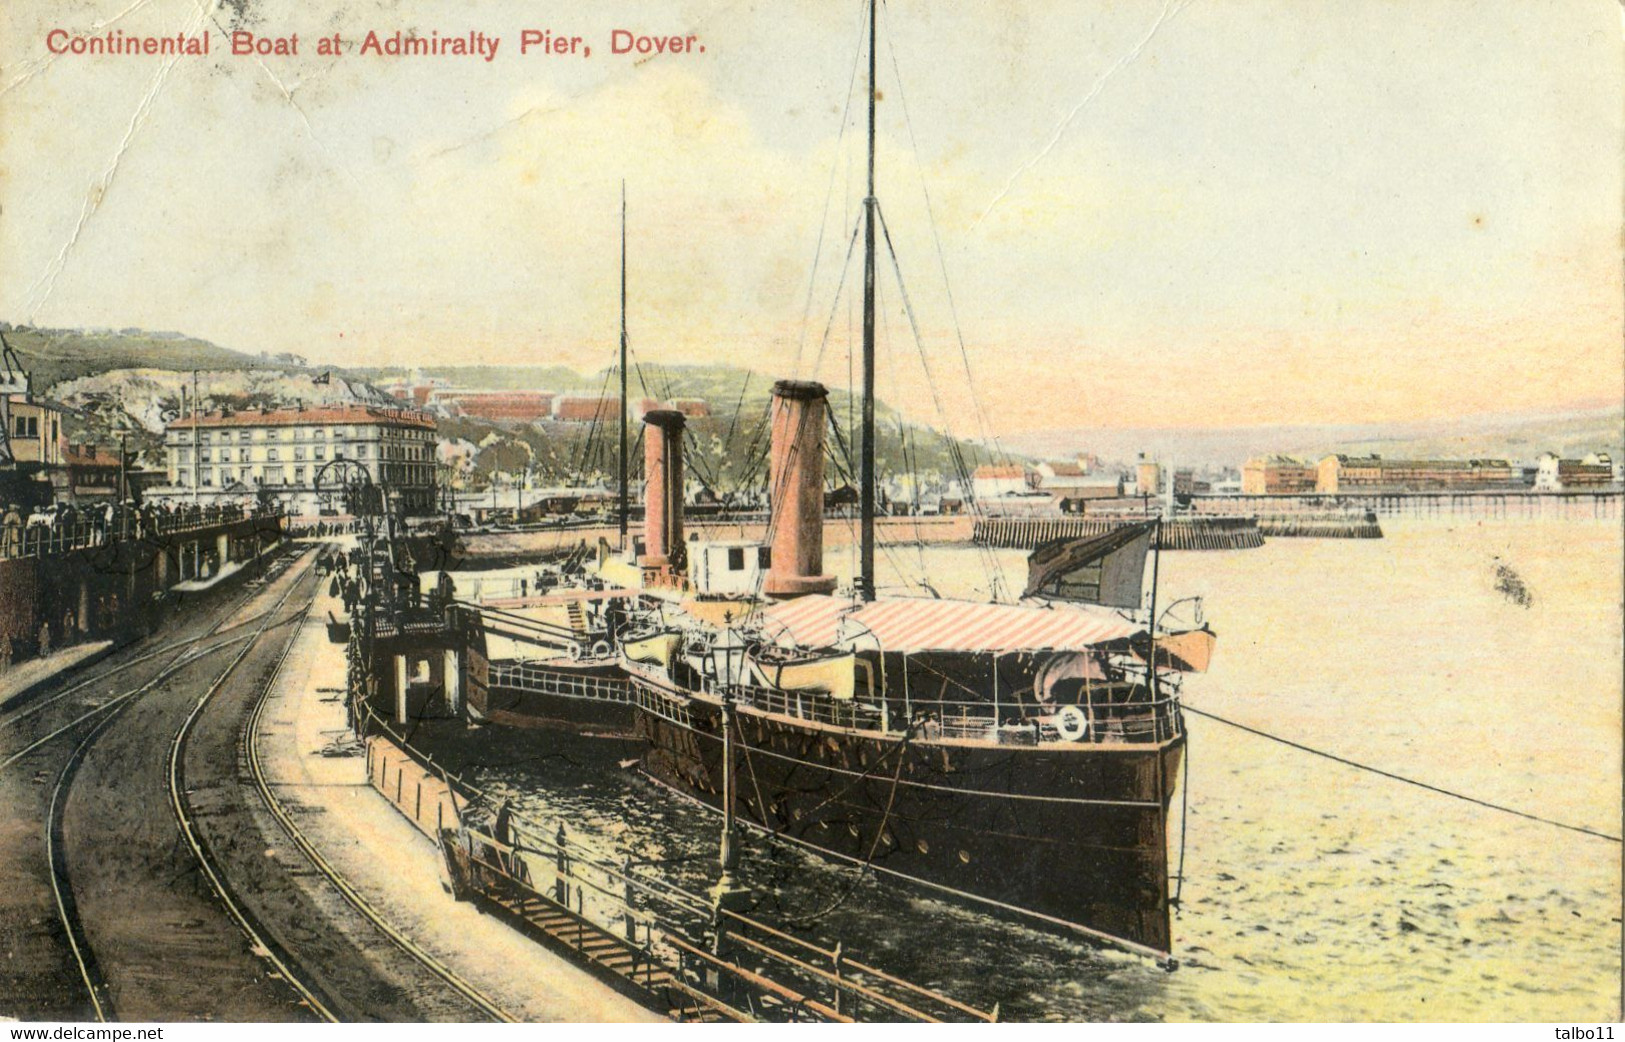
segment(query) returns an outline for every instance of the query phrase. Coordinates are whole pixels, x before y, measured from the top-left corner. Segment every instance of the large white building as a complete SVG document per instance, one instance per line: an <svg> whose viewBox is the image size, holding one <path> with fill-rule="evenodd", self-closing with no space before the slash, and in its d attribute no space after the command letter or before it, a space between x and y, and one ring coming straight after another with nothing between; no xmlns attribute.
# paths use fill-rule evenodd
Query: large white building
<svg viewBox="0 0 1625 1042"><path fill-rule="evenodd" d="M416 409L358 404L344 404L306 408L211 412L170 422L166 432L168 486L162 493L184 499L237 500L270 491L295 515L314 515L344 508L335 491L361 469L408 513L430 512L435 504L435 424L432 417Z"/></svg>

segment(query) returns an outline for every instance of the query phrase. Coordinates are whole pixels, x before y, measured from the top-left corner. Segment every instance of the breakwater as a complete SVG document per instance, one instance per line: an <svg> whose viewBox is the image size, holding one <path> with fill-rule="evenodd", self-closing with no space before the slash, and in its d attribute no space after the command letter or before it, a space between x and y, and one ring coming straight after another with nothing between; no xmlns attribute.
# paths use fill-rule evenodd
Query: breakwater
<svg viewBox="0 0 1625 1042"><path fill-rule="evenodd" d="M1381 525L1375 514L1305 514L1260 515L1257 520L1260 533L1267 538L1327 538L1350 539L1379 539L1383 537Z"/></svg>
<svg viewBox="0 0 1625 1042"><path fill-rule="evenodd" d="M980 518L975 521L972 539L978 545L1014 549L1032 549L1051 540L1087 538L1106 534L1126 524L1131 519L1079 518ZM1257 520L1250 517L1200 517L1168 520L1161 525L1160 548L1168 550L1230 550L1262 547L1264 539Z"/></svg>

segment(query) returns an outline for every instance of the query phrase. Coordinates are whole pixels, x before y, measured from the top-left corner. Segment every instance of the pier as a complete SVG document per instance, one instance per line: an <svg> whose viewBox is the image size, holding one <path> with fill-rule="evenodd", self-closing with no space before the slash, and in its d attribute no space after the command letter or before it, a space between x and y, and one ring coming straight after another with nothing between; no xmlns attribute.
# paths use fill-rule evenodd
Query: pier
<svg viewBox="0 0 1625 1042"><path fill-rule="evenodd" d="M1622 517L1621 506L1625 493L1616 488L1592 491L1541 492L1520 490L1316 493L1277 495L1204 494L1191 497L1190 510L1199 515L1230 516L1287 516L1335 513L1371 513L1378 518L1417 519L1458 517L1479 520L1547 519L1552 520L1616 520Z"/></svg>
<svg viewBox="0 0 1625 1042"><path fill-rule="evenodd" d="M452 895L498 913L522 931L588 969L622 993L678 1021L854 1022L860 1020L993 1022L998 1010L983 1011L853 958L843 945L829 947L801 939L658 878L625 858L618 865L572 838L566 821L539 822L503 814L495 825L487 824L498 801L438 766L380 718L366 720L368 781L414 827L438 843Z"/></svg>
<svg viewBox="0 0 1625 1042"><path fill-rule="evenodd" d="M193 590L254 560L281 541L283 518L279 513L210 508L164 515L125 516L113 523L79 520L63 524L26 524L14 513L0 529L0 672L14 661L45 654L70 644L156 626L156 602L176 590Z"/></svg>

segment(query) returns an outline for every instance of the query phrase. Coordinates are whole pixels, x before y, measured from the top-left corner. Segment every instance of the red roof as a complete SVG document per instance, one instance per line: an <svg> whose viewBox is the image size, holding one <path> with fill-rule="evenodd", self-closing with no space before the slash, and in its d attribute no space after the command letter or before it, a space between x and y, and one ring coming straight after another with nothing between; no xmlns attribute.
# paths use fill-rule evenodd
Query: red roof
<svg viewBox="0 0 1625 1042"><path fill-rule="evenodd" d="M406 408L357 404L344 404L301 409L245 410L228 413L210 412L202 414L196 421L199 428L274 427L337 423L350 424L377 424L435 429L434 419L426 414ZM191 429L194 420L188 416L169 423L170 429Z"/></svg>
<svg viewBox="0 0 1625 1042"><path fill-rule="evenodd" d="M1027 471L1026 467L1018 464L1000 465L986 464L976 468L973 477L977 479L990 479L1025 478Z"/></svg>
<svg viewBox="0 0 1625 1042"><path fill-rule="evenodd" d="M485 419L530 421L550 416L554 395L548 392L516 391L493 391L489 392L468 392L444 393L437 397L442 402L453 403L466 415Z"/></svg>
<svg viewBox="0 0 1625 1042"><path fill-rule="evenodd" d="M810 595L764 609L767 634L782 643L816 647L844 645L894 652L952 651L1002 653L1022 651L1082 649L1142 632L1114 611L1078 605L1044 607L916 598L884 599L861 605L839 597Z"/></svg>
<svg viewBox="0 0 1625 1042"><path fill-rule="evenodd" d="M620 397L591 398L587 397L561 397L555 403L555 418L564 421L589 421L611 417L618 415L620 408Z"/></svg>

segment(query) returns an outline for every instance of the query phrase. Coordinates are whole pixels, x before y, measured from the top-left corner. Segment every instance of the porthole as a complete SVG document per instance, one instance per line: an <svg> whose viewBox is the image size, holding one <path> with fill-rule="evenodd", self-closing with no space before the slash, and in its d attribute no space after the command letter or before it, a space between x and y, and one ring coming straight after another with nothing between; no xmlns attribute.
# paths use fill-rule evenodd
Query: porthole
<svg viewBox="0 0 1625 1042"><path fill-rule="evenodd" d="M894 845L895 841L889 830L881 832L881 841L885 846L890 847Z"/></svg>
<svg viewBox="0 0 1625 1042"><path fill-rule="evenodd" d="M928 854L930 849L927 841L923 838L916 841L916 848L920 854Z"/></svg>
<svg viewBox="0 0 1625 1042"><path fill-rule="evenodd" d="M968 865L971 861L971 856L968 851L961 849L958 853L958 857L961 863Z"/></svg>

